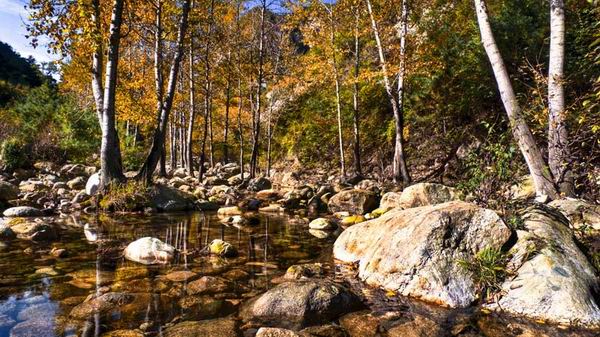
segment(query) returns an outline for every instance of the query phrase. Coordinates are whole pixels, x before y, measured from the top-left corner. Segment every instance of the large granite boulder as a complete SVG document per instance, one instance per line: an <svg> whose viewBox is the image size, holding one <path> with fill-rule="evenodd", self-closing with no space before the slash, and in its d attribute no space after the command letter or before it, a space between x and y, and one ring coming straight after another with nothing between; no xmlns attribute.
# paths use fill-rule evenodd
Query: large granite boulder
<svg viewBox="0 0 600 337"><path fill-rule="evenodd" d="M165 243L158 239L149 237L144 237L129 244L124 251L124 257L132 261L148 265L153 264L164 264L169 262L173 259L175 251L174 247Z"/></svg>
<svg viewBox="0 0 600 337"><path fill-rule="evenodd" d="M246 303L241 311L241 315L244 320L260 323L265 322L277 322L284 327L299 327L329 322L348 312L358 309L361 305L359 298L339 284L326 280L309 279L287 282L280 284Z"/></svg>
<svg viewBox="0 0 600 337"><path fill-rule="evenodd" d="M419 184L412 185L403 190L399 198L395 202L395 207L405 208L405 209L409 208L440 204L446 202L459 200L459 196L455 189L444 185L433 183L417 183Z"/></svg>
<svg viewBox="0 0 600 337"><path fill-rule="evenodd" d="M358 263L360 278L369 284L395 291L405 296L410 296L449 307L466 307L473 303L478 297L477 289L469 272L457 264L458 260L470 260L480 251L486 248L500 249L510 236L511 231L494 211L481 208L473 204L458 201L438 205L391 211L376 219L355 225L343 232L334 244L334 257L344 262Z"/></svg>
<svg viewBox="0 0 600 337"><path fill-rule="evenodd" d="M549 322L562 324L579 325L587 327L600 327L600 311L597 295L600 291L594 269L575 242L566 218L557 211L547 207L539 206L528 210L524 217L525 231L519 231L519 238L514 248L513 260L508 264L515 270L516 276L506 280L502 286L502 296L498 302L489 306L490 308ZM529 251L524 259L522 251Z"/></svg>
<svg viewBox="0 0 600 337"><path fill-rule="evenodd" d="M549 203L549 206L556 208L569 220L570 224L573 228L578 229L585 227L596 230L600 230L600 206L580 199L572 199L568 198L564 199L555 200Z"/></svg>
<svg viewBox="0 0 600 337"><path fill-rule="evenodd" d="M365 214L377 208L378 204L378 198L376 194L370 191L355 189L348 189L339 192L330 198L328 204L329 209L332 213L339 212L349 212L353 214Z"/></svg>

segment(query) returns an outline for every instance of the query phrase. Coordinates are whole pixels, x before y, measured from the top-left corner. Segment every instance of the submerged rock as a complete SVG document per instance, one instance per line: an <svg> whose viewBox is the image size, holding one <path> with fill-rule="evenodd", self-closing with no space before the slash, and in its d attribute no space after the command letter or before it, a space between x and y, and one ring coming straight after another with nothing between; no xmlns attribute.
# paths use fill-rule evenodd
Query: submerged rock
<svg viewBox="0 0 600 337"><path fill-rule="evenodd" d="M6 217L35 217L42 216L44 215L43 211L33 207L27 206L17 206L19 207L14 207L6 209L2 214Z"/></svg>
<svg viewBox="0 0 600 337"><path fill-rule="evenodd" d="M144 237L129 244L124 251L124 257L132 261L148 265L151 264L164 264L169 262L173 259L175 251L174 247L165 243L158 239L149 237Z"/></svg>
<svg viewBox="0 0 600 337"><path fill-rule="evenodd" d="M490 308L554 323L592 327L600 327L600 308L595 295L600 291L594 269L585 256L576 245L566 219L558 212L546 207L530 209L524 217L524 226L529 235L521 235L516 246L526 246L528 242L533 242L536 248L527 259L519 258L522 254L515 254L516 261L511 261L516 271L516 277L508 279L502 286L502 296L497 303L489 305Z"/></svg>
<svg viewBox="0 0 600 337"><path fill-rule="evenodd" d="M344 287L329 280L312 280L284 282L245 304L240 314L245 321L276 323L284 327L297 326L304 326L328 322L335 319L344 314L355 310L361 306L360 300Z"/></svg>
<svg viewBox="0 0 600 337"><path fill-rule="evenodd" d="M377 208L378 200L377 195L374 193L369 191L356 189L347 189L349 190L344 190L336 194L329 199L328 205L329 209L332 213L346 211L355 214L365 214Z"/></svg>
<svg viewBox="0 0 600 337"><path fill-rule="evenodd" d="M116 309L126 304L133 302L135 298L132 294L109 292L97 297L93 298L78 305L73 308L70 313L71 317L76 319L83 320L89 319L94 314L104 314Z"/></svg>
<svg viewBox="0 0 600 337"><path fill-rule="evenodd" d="M232 282L226 279L219 277L209 276L205 276L192 282L187 285L187 293L190 295L213 294L231 291L233 288Z"/></svg>
<svg viewBox="0 0 600 337"><path fill-rule="evenodd" d="M54 240L58 238L58 233L54 225L47 223L35 221L27 221L16 224L10 228L14 231L20 238L33 240L34 241L47 241Z"/></svg>
<svg viewBox="0 0 600 337"><path fill-rule="evenodd" d="M238 333L236 325L236 321L231 318L219 318L215 319L198 321L185 321L168 328L164 332L164 337L196 337L200 336L223 337L231 337L238 336Z"/></svg>
<svg viewBox="0 0 600 337"><path fill-rule="evenodd" d="M301 337L305 336L298 333L292 330L285 329L281 328L276 328L262 327L256 332L256 337Z"/></svg>
<svg viewBox="0 0 600 337"><path fill-rule="evenodd" d="M367 283L395 291L405 296L410 296L449 307L467 307L479 297L469 272L458 266L457 261L472 259L477 253L485 248L499 249L510 237L511 231L494 211L481 208L473 204L456 201L433 206L428 206L403 210L393 210L376 219L352 226L342 233L334 245L334 256L343 262L359 263L359 277Z"/></svg>

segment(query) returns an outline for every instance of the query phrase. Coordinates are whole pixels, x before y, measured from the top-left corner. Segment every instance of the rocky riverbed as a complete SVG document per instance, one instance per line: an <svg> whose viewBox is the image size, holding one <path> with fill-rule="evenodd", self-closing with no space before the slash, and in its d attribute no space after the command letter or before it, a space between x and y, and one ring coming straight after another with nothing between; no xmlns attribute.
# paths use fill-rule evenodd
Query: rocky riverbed
<svg viewBox="0 0 600 337"><path fill-rule="evenodd" d="M452 188L435 184L417 184L400 192L368 179L343 180L325 175L275 174L272 178L242 179L235 165L218 166L201 182L178 170L152 190L151 201L135 213L95 213L95 168L80 166L55 167L39 164L35 170L0 177L0 200L5 208L0 227L0 336L451 336L595 336L599 333L598 278L589 251L584 251L573 232L598 226L598 206L576 200L555 201L549 205L531 203L521 211L518 226L505 222L499 214L469 202ZM494 284L489 283L476 263L498 271ZM498 260L484 260L492 251Z"/></svg>

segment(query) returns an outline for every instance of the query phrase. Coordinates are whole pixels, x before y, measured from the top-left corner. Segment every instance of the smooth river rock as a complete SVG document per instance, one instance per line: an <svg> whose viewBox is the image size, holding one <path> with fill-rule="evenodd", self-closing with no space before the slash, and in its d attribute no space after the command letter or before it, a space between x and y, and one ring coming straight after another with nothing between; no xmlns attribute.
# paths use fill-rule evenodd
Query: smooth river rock
<svg viewBox="0 0 600 337"><path fill-rule="evenodd" d="M36 208L28 206L17 206L19 207L14 207L6 209L2 214L6 217L33 217L42 216L44 215L42 211Z"/></svg>
<svg viewBox="0 0 600 337"><path fill-rule="evenodd" d="M559 212L548 207L539 206L528 211L523 217L526 233L521 234L515 248L521 246L531 246L535 247L527 258L511 262L516 270L516 276L508 279L502 286L502 297L497 304L491 304L490 308L549 322L554 323L600 328L600 311L596 296L600 289L592 266L574 241L572 232L568 227L568 221ZM516 259L522 254L514 254Z"/></svg>
<svg viewBox="0 0 600 337"><path fill-rule="evenodd" d="M174 247L165 243L158 239L149 237L144 237L129 244L124 251L124 257L132 261L148 265L153 264L164 264L169 262L173 259L175 251Z"/></svg>
<svg viewBox="0 0 600 337"><path fill-rule="evenodd" d="M480 251L487 247L498 249L510 238L511 231L494 211L481 208L473 204L459 201L454 201L433 206L427 206L403 210L399 209L388 212L379 218L355 225L343 232L334 244L334 255L336 259L352 263L359 262L359 277L368 284L395 291L405 296L410 296L448 307L468 307L479 297L469 272L458 266L457 261L471 259Z"/></svg>
<svg viewBox="0 0 600 337"><path fill-rule="evenodd" d="M240 315L245 321L262 322L274 322L283 327L298 327L323 323L331 321L344 314L360 308L361 304L359 298L344 287L331 281L311 279L312 280L301 280L282 283L246 303L242 309Z"/></svg>

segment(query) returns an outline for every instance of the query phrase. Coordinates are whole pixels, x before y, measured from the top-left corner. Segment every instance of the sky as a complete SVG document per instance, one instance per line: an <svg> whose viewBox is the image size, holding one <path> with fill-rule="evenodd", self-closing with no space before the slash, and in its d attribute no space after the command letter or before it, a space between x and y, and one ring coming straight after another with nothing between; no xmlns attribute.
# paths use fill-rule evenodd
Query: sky
<svg viewBox="0 0 600 337"><path fill-rule="evenodd" d="M33 48L25 36L26 32L25 23L27 19L27 12L24 7L28 2L27 0L0 0L0 41L7 43L23 57L33 56L37 62L47 62L58 58L46 52L46 48L42 45L38 46L37 48Z"/></svg>

